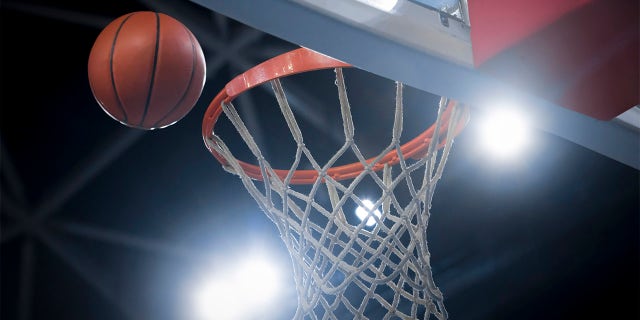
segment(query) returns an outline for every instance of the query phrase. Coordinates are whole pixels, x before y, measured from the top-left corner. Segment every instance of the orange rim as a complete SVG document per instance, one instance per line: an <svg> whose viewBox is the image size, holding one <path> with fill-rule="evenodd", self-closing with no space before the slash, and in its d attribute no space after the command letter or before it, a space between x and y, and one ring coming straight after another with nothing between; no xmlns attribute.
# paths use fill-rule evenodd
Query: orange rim
<svg viewBox="0 0 640 320"><path fill-rule="evenodd" d="M352 67L351 65L306 48L299 48L266 61L238 76L227 84L210 103L205 113L202 129L202 134L205 142L213 137L213 129L222 111L222 103L228 103L232 101L243 92L272 80L299 73L323 69L344 68ZM436 130L435 123L410 141L402 145L400 149L405 158L422 158L426 153ZM336 180L355 178L364 170L364 165L359 162L337 166L327 169L326 175ZM318 179L319 173L315 170L295 170L290 181L291 184L312 184ZM400 160L395 149L386 154L372 167L372 171L380 171L386 163L391 166L398 164ZM451 100L447 105L443 115L438 137L445 137L456 101ZM259 166L238 160L239 165L249 177L258 180L263 180L262 172ZM468 113L466 107L464 113L456 125L454 134L457 135L465 126L468 121ZM217 160L224 166L230 165L226 159L208 144L204 143L208 149ZM285 179L290 171L282 169L274 169L274 173L281 179ZM446 142L440 141L437 148L442 148ZM366 159L368 164L374 161L377 157Z"/></svg>

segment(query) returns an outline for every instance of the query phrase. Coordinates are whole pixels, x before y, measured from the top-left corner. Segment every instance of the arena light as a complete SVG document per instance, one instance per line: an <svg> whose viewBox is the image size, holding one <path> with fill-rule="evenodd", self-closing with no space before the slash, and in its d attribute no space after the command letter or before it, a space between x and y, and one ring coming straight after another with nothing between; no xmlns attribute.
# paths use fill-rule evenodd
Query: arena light
<svg viewBox="0 0 640 320"><path fill-rule="evenodd" d="M488 153L498 159L505 160L510 159L522 153L529 144L531 134L529 125L526 120L525 116L514 108L498 108L487 114L483 118L480 124L480 135L483 151Z"/></svg>
<svg viewBox="0 0 640 320"><path fill-rule="evenodd" d="M377 9L386 12L391 12L396 6L398 2L398 0L355 0Z"/></svg>
<svg viewBox="0 0 640 320"><path fill-rule="evenodd" d="M374 204L372 201L365 199L366 200L362 200L364 207L360 206L355 210L356 215L361 221L368 217L367 222L366 220L365 224L368 228L376 224L376 219L372 216L370 214L371 209L373 209ZM381 212L377 209L375 209L372 213L379 218L381 218Z"/></svg>
<svg viewBox="0 0 640 320"><path fill-rule="evenodd" d="M232 320L253 319L262 314L268 314L274 310L270 309L279 298L281 291L282 275L278 264L272 261L263 255L248 255L248 257L237 264L223 270L217 270L208 275L201 278L192 289L192 314L194 320Z"/></svg>

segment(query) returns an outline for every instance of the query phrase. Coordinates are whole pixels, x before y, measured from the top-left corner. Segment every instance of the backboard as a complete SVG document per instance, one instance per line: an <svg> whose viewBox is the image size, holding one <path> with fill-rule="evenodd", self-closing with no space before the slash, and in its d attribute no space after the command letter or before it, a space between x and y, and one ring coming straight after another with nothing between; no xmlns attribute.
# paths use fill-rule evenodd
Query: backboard
<svg viewBox="0 0 640 320"><path fill-rule="evenodd" d="M509 27L489 23L493 17L486 12L505 12L505 16L517 16L518 10L530 10L527 1L509 2L499 1L483 2L485 7L454 1L375 1L353 0L348 1L270 0L256 2L234 1L192 0L197 4L288 41L326 54L378 75L405 83L428 92L460 100L480 109L489 109L497 103L512 103L526 110L537 128L556 135L635 168L640 168L640 137L639 124L640 110L637 106L638 67L622 64L626 74L614 73L606 75L588 86L569 89L573 98L561 98L556 90L566 84L598 68L597 60L607 53L577 51L590 46L600 46L607 52L624 51L637 66L638 17L626 13L637 12L637 4L623 1L610 2L598 1L568 1L555 5L548 5L521 26L515 24L514 20L504 19ZM615 26L608 33L579 42L573 35L564 33L583 29L578 23L595 20ZM606 101L595 106L595 113L612 110L599 117L587 113L587 104L594 100L588 93L601 90L599 99ZM615 45L621 40L605 41L622 30L626 39L633 39L622 50ZM479 34L475 30L502 30L501 38ZM567 37L569 55L563 54L558 42ZM531 35L536 26L545 34L543 42ZM539 55L532 48L540 47L540 43L554 45ZM515 67L513 61L524 57L534 62ZM518 81L524 73L539 83ZM617 75L612 88L604 84ZM599 10L604 5L616 10ZM522 45L513 45L522 37ZM623 103L617 97L628 97ZM499 58L490 62L492 54ZM572 64L573 59L583 61Z"/></svg>

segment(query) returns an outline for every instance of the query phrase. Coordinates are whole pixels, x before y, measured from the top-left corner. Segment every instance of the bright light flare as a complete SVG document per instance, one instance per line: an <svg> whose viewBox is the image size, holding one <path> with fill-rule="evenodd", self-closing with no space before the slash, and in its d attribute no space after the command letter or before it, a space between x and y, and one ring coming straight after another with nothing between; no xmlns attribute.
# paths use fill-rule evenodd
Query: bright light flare
<svg viewBox="0 0 640 320"><path fill-rule="evenodd" d="M263 258L245 262L236 272L236 279L239 285L238 288L242 293L246 301L251 305L261 307L265 307L280 293L281 287L281 276L280 269L272 262Z"/></svg>
<svg viewBox="0 0 640 320"><path fill-rule="evenodd" d="M398 2L398 0L355 0L357 1L365 4L385 12L391 12L396 6Z"/></svg>
<svg viewBox="0 0 640 320"><path fill-rule="evenodd" d="M226 270L220 270L197 282L192 295L192 304L194 319L199 320L218 320L231 319L235 320L252 319L261 314L269 314L270 308L279 297L282 290L282 279L281 270L277 264L263 257L251 257Z"/></svg>
<svg viewBox="0 0 640 320"><path fill-rule="evenodd" d="M241 313L242 299L234 292L236 291L232 282L221 277L209 279L205 279L203 283L200 283L200 287L195 290L193 297L193 308L194 319L201 320L206 320L219 318L222 319L231 319L238 318L240 311Z"/></svg>
<svg viewBox="0 0 640 320"><path fill-rule="evenodd" d="M510 159L521 153L529 144L531 135L528 123L523 115L513 110L501 109L494 112L484 117L480 127L480 134L481 142L485 150L499 159Z"/></svg>
<svg viewBox="0 0 640 320"><path fill-rule="evenodd" d="M368 218L365 224L368 228L376 224L376 219L372 216L371 216L369 212L374 207L374 203L369 200L364 199L366 200L362 200L362 202L365 207L359 206L358 207L355 212L357 217L362 221L363 220L368 217ZM379 218L381 218L381 212L377 209L373 210L373 214Z"/></svg>

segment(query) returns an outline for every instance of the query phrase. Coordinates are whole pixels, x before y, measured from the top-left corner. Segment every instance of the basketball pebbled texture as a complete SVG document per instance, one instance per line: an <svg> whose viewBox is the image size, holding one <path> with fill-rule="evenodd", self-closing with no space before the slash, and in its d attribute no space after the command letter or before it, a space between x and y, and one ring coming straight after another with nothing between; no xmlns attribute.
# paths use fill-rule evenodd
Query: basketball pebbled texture
<svg viewBox="0 0 640 320"><path fill-rule="evenodd" d="M204 55L196 38L184 24L165 14L145 11L128 13L114 20L105 27L98 36L90 52L88 66L89 83L93 94L99 104L106 113L116 120L127 126L143 129L155 129L167 127L182 119L194 106L201 94L204 86L206 69Z"/></svg>

